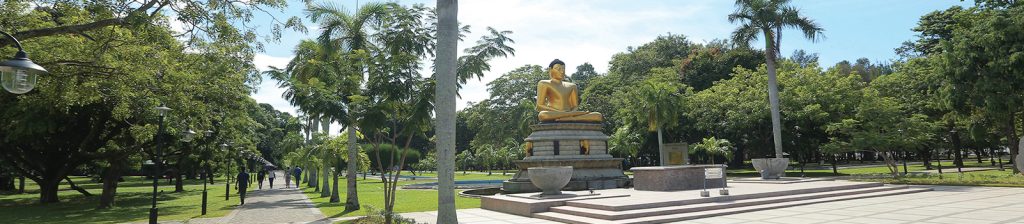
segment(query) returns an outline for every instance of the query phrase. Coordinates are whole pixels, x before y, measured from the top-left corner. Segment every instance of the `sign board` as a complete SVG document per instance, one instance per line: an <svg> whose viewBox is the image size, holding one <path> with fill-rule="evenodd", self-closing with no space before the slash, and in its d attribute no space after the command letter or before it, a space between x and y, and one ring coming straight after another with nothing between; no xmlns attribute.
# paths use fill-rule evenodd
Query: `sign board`
<svg viewBox="0 0 1024 224"><path fill-rule="evenodd" d="M719 179L724 178L724 169L722 168L705 168L704 172L705 178L706 179Z"/></svg>
<svg viewBox="0 0 1024 224"><path fill-rule="evenodd" d="M663 149L660 153L660 164L663 166L680 165L684 165L688 163L687 159L688 149L688 143L665 143Z"/></svg>

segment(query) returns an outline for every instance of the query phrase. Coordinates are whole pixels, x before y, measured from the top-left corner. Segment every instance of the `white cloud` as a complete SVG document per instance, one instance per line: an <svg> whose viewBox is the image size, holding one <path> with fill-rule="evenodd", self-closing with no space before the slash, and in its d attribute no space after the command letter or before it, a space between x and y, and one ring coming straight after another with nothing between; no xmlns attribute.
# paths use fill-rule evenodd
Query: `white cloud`
<svg viewBox="0 0 1024 224"><path fill-rule="evenodd" d="M282 96L285 90L285 89L277 87L277 82L265 76L258 88L257 92L250 95L250 97L254 99L259 103L264 103L271 104L277 110L290 113L293 115L297 115L297 108L289 104ZM288 64L289 58L275 57L263 54L256 54L254 58L253 62L259 71L268 71L270 66L281 68Z"/></svg>

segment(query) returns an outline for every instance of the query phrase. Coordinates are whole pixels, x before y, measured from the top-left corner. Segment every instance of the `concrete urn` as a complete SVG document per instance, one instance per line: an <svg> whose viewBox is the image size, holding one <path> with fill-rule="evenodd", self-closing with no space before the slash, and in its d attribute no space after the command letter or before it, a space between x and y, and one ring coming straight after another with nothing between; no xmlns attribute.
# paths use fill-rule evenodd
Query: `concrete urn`
<svg viewBox="0 0 1024 224"><path fill-rule="evenodd" d="M789 163L789 158L762 158L758 159L751 159L752 164L757 171L761 174L762 179L779 179L785 175L785 171L788 167Z"/></svg>
<svg viewBox="0 0 1024 224"><path fill-rule="evenodd" d="M573 174L573 166L554 166L552 167L532 167L528 168L529 178L532 184L543 191L542 195L557 195L561 194L561 189L568 184Z"/></svg>

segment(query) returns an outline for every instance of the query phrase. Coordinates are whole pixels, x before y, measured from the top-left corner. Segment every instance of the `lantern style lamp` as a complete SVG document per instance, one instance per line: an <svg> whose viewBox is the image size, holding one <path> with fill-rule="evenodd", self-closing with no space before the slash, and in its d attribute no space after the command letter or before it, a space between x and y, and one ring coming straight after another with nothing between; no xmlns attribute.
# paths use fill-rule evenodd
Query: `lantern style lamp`
<svg viewBox="0 0 1024 224"><path fill-rule="evenodd" d="M47 73L46 69L34 63L28 58L19 41L11 35L5 32L0 31L4 35L13 41L18 50L13 59L7 60L0 62L0 82L6 91L16 94L23 94L33 90L38 80L38 75Z"/></svg>
<svg viewBox="0 0 1024 224"><path fill-rule="evenodd" d="M196 132L190 129L187 130L182 132L182 137L181 141L186 143L190 142L194 139Z"/></svg>

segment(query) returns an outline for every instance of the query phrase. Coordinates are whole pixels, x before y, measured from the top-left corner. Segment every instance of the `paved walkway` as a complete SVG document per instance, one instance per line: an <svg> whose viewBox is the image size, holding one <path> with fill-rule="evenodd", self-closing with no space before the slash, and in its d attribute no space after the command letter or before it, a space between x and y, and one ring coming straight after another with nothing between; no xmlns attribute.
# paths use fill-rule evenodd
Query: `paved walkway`
<svg viewBox="0 0 1024 224"><path fill-rule="evenodd" d="M900 223L943 224L1024 224L1024 194L1024 188L976 187L952 186L931 186L935 191L910 194L852 200L816 204L714 217L680 222L675 222L681 224L721 224L744 223L781 224L823 223L834 224L877 224ZM535 223L558 223L545 220L479 209L462 209L457 211L460 223L488 224ZM436 223L436 211L399 214L405 217L412 218L419 222Z"/></svg>
<svg viewBox="0 0 1024 224"><path fill-rule="evenodd" d="M790 224L809 223L848 224L853 223L874 224L897 223L946 224L978 224L1001 223L1024 224L1024 192L1024 188L974 187L952 186L931 186L935 191L928 192L882 197L825 203L715 217L681 222L695 224L717 223L721 224L740 223Z"/></svg>
<svg viewBox="0 0 1024 224"><path fill-rule="evenodd" d="M458 219L460 223L485 224L558 224L561 223L547 220L527 217L486 210L479 208L475 208L473 209L461 209L457 210ZM402 213L399 215L405 218L410 218L422 223L435 224L436 222L437 211L432 211L428 212L424 212Z"/></svg>
<svg viewBox="0 0 1024 224"><path fill-rule="evenodd" d="M258 190L258 185L254 184L250 186L250 190L247 196L245 205L240 206L227 216L219 218L203 219L194 219L189 221L189 223L281 223L333 223L326 218L299 189L292 187L293 188L281 189L284 185L284 171L274 171L277 172L274 189L269 189L269 183L264 180L264 185L262 190ZM231 201L238 202L237 195L232 195Z"/></svg>

